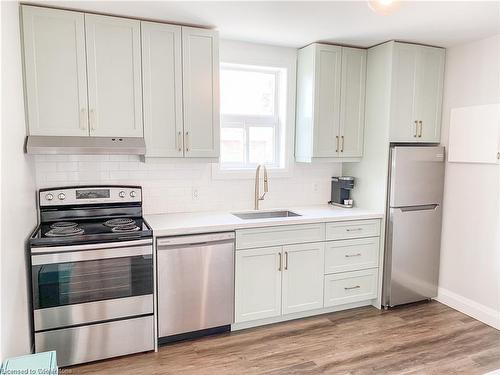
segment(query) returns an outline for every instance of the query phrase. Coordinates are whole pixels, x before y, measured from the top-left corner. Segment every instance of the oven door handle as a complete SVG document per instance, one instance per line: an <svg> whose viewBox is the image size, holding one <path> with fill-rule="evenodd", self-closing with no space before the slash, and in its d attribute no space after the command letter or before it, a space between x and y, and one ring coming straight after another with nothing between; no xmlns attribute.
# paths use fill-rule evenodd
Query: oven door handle
<svg viewBox="0 0 500 375"><path fill-rule="evenodd" d="M101 243L88 244L76 245L56 246L42 247L31 247L31 255L38 254L55 253L68 252L72 252L84 250L98 250L116 248L121 248L134 246L139 245L152 245L152 238L138 240L117 242Z"/></svg>
<svg viewBox="0 0 500 375"><path fill-rule="evenodd" d="M50 253L32 254L31 258L33 266L42 265L64 263L98 260L129 257L136 256L148 256L152 257L152 245L147 246L132 246L116 248L109 248L92 250L76 251L68 251L57 253Z"/></svg>

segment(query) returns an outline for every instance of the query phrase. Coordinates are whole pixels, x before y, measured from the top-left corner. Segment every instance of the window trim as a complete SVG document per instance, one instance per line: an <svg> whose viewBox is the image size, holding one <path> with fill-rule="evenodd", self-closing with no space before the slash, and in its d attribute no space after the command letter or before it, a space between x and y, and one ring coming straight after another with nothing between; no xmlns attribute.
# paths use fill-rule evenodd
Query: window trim
<svg viewBox="0 0 500 375"><path fill-rule="evenodd" d="M222 40L220 46L220 61L226 64L259 66L276 68L282 72L281 86L283 94L280 98L280 115L282 134L282 146L281 150L283 161L283 169L268 168L270 178L288 178L294 176L295 162L294 153L296 90L296 77L297 59L296 50L271 46L226 40ZM214 161L211 165L211 174L212 180L255 180L255 170L234 170L220 169L218 161Z"/></svg>
<svg viewBox="0 0 500 375"><path fill-rule="evenodd" d="M228 128L243 129L245 134L245 162L223 162L219 161L218 167L221 172L254 170L259 164L249 162L249 149L248 144L250 127L273 127L274 149L273 163L266 163L266 168L279 169L283 169L285 163L281 156L284 144L281 140L283 129L282 121L280 119L280 115L282 103L279 96L287 94L280 91L284 91L281 82L284 68L243 64L225 63L220 63L220 69L224 69L236 71L257 72L261 72L274 75L275 92L273 106L274 113L269 115L224 114L220 115L221 119L220 124L221 129Z"/></svg>

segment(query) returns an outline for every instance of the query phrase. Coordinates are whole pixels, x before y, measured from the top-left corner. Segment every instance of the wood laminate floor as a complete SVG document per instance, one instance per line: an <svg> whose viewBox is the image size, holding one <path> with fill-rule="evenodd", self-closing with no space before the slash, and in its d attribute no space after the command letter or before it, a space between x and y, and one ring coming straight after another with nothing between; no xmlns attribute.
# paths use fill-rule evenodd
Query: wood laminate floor
<svg viewBox="0 0 500 375"><path fill-rule="evenodd" d="M177 374L213 374L218 375L275 374L482 374L500 368L500 331L436 302L401 307L388 311L379 311L371 306L219 335L196 340L162 346L158 353L147 353L68 368L74 374Z"/></svg>

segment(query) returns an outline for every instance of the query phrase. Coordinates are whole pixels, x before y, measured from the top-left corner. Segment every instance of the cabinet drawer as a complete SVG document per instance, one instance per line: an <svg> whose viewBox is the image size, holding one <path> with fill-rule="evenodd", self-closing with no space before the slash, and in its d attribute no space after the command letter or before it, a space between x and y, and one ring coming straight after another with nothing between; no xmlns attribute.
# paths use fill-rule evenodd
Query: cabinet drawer
<svg viewBox="0 0 500 375"><path fill-rule="evenodd" d="M286 225L275 227L270 227L246 229L236 231L236 249L243 249L263 247L274 246L289 244L313 242L324 241L325 237L325 223L320 223L318 224L290 225Z"/></svg>
<svg viewBox="0 0 500 375"><path fill-rule="evenodd" d="M370 268L378 267L379 245L379 237L373 237L371 238L367 238L335 241L327 242L325 252L325 274L342 272L360 270Z"/></svg>
<svg viewBox="0 0 500 375"><path fill-rule="evenodd" d="M372 269L335 274L326 275L324 283L324 307L328 307L367 300L376 298L377 292L378 268Z"/></svg>
<svg viewBox="0 0 500 375"><path fill-rule="evenodd" d="M379 236L380 232L380 220L376 219L374 220L361 220L345 222L334 222L326 224L326 240L336 240L353 238L372 237Z"/></svg>

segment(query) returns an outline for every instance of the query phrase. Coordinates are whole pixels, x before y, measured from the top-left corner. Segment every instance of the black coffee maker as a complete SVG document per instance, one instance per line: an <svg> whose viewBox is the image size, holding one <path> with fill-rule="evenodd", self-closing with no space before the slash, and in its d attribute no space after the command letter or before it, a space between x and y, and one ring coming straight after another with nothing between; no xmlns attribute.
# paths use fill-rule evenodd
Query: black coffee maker
<svg viewBox="0 0 500 375"><path fill-rule="evenodd" d="M332 177L331 188L331 200L329 203L333 205L342 207L349 208L353 207L353 201L350 197L350 192L354 187L354 177L344 176L338 177Z"/></svg>

